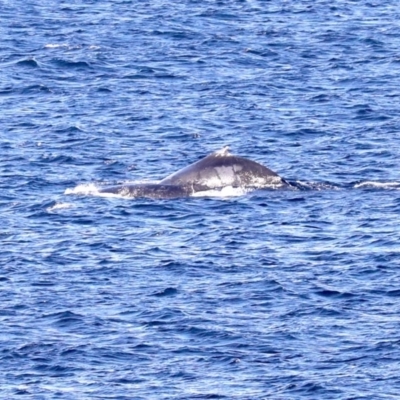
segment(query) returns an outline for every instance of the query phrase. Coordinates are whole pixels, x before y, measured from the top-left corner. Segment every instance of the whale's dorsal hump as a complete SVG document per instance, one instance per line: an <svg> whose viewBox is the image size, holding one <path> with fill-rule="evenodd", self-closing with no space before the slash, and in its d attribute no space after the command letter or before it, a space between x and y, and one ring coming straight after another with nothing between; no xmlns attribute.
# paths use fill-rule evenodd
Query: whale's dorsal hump
<svg viewBox="0 0 400 400"><path fill-rule="evenodd" d="M283 185L284 183L281 177L273 171L262 165L251 160L233 155L229 151L229 146L226 146L221 149L212 153L205 157L183 168L161 180L158 184L165 185L172 185L186 187L191 187L195 191L201 191L229 186L238 187L259 187L275 185Z"/></svg>
<svg viewBox="0 0 400 400"><path fill-rule="evenodd" d="M230 152L230 147L228 146L224 146L223 148L212 153L211 155L219 157L230 156L233 154L231 153Z"/></svg>

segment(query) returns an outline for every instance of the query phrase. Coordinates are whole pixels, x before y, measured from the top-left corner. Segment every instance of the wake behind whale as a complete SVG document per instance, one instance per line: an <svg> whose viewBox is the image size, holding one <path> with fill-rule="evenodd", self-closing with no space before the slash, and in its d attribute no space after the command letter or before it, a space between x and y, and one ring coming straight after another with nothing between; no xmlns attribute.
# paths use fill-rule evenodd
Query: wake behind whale
<svg viewBox="0 0 400 400"><path fill-rule="evenodd" d="M191 196L204 192L215 190L222 190L228 187L244 189L267 188L275 189L278 188L291 187L291 185L276 173L268 168L254 161L231 154L227 146L222 149L212 153L200 160L168 176L157 183L146 183L122 185L101 188L97 191L102 194L111 194L126 197L140 197L160 199L175 198Z"/></svg>

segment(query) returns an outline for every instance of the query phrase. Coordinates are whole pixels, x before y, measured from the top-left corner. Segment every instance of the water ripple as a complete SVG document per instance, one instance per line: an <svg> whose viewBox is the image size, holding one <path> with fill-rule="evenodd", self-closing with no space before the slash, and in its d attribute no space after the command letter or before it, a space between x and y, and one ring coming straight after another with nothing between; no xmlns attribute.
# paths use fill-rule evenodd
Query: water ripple
<svg viewBox="0 0 400 400"><path fill-rule="evenodd" d="M22 5L6 2L1 6L0 93L2 134L0 140L1 231L0 318L2 324L0 392L5 399L23 395L38 398L233 399L398 398L399 230L400 195L399 188L399 72L397 3L391 0L351 2L340 0L328 5L325 0L292 2L251 0L239 2L142 2L118 1L60 4L33 0ZM292 190L227 191L183 199L159 200L99 196L99 187L128 182L154 182L228 143L239 154L271 167L293 184Z"/></svg>

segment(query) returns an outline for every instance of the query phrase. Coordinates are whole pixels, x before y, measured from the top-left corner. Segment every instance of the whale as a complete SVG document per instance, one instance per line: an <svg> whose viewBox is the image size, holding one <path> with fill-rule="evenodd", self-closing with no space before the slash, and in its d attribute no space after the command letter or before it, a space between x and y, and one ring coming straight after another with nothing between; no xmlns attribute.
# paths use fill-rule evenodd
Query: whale
<svg viewBox="0 0 400 400"><path fill-rule="evenodd" d="M208 155L200 160L181 169L169 175L157 183L144 183L120 185L100 188L99 192L105 194L109 193L126 197L140 197L160 199L187 197L199 192L211 190L220 190L226 187L249 189L271 188L275 189L277 188L290 187L289 183L275 172L264 166L254 161L235 155L231 153L228 146L225 147Z"/></svg>

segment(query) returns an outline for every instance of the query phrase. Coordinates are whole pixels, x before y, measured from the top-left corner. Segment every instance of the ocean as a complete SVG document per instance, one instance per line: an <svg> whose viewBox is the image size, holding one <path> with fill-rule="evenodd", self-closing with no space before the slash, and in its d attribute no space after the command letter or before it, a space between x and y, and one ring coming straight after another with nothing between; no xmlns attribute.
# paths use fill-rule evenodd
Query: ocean
<svg viewBox="0 0 400 400"><path fill-rule="evenodd" d="M229 399L243 400L260 399L400 399L400 105L400 6L395 0L304 0L134 1L32 0L0 3L0 246L0 399L129 399L140 400ZM226 145L236 154L256 161L309 190L227 190L202 196L168 199L105 197L98 194L100 187L131 182L154 182Z"/></svg>

